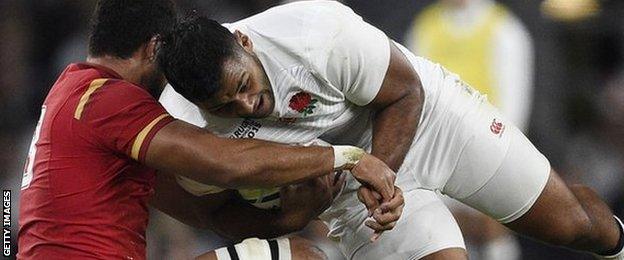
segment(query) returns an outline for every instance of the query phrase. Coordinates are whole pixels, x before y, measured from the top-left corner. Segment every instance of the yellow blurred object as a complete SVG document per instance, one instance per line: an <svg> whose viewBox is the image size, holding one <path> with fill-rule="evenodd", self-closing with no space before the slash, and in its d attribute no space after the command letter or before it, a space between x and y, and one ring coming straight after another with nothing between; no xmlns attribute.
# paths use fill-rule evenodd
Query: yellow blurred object
<svg viewBox="0 0 624 260"><path fill-rule="evenodd" d="M541 5L541 10L543 14L555 20L567 22L573 22L583 20L592 17L596 15L600 12L600 4L598 0L544 0Z"/></svg>
<svg viewBox="0 0 624 260"><path fill-rule="evenodd" d="M505 7L499 4L494 4L485 11L477 23L473 26L466 26L449 21L444 14L449 6L438 2L425 9L415 22L413 29L414 41L418 47L410 46L413 50L419 47L421 55L441 64L446 68L460 75L467 83L480 92L487 95L489 101L495 104L499 102L498 88L495 84L492 52L493 46L493 38L496 32L503 22L509 18L509 14Z"/></svg>

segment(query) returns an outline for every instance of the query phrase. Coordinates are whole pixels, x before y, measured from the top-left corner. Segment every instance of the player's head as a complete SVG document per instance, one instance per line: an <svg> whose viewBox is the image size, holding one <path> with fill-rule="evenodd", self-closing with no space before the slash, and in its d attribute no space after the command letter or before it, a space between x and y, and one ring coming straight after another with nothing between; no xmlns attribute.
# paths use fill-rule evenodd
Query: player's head
<svg viewBox="0 0 624 260"><path fill-rule="evenodd" d="M217 22L204 17L191 16L177 24L171 32L163 40L158 59L162 70L176 91L205 111L220 117L236 117L259 118L266 117L273 111L274 99L268 78L259 60L253 51L253 45L250 38L238 31L232 33Z"/></svg>
<svg viewBox="0 0 624 260"><path fill-rule="evenodd" d="M169 31L176 22L176 11L174 3L170 0L99 0L91 20L91 29L89 37L89 58L100 58L104 57L134 61L132 70L139 74L140 83L151 91L161 91L166 82L155 61L156 49L159 42L159 37Z"/></svg>

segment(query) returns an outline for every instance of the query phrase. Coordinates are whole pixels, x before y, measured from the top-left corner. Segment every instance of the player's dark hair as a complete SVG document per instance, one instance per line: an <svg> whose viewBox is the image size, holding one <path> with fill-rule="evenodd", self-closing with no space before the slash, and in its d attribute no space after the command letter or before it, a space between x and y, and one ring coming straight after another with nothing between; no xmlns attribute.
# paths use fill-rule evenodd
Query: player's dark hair
<svg viewBox="0 0 624 260"><path fill-rule="evenodd" d="M91 20L91 30L89 38L89 55L96 57L105 55L109 55L125 59L130 57L141 45L147 43L154 35L162 35L172 28L176 21L176 11L174 3L170 0L99 0L97 4Z"/></svg>
<svg viewBox="0 0 624 260"><path fill-rule="evenodd" d="M238 44L235 37L229 30L213 20L200 16L192 15L187 17L176 25L172 31L163 38L158 54L158 62L162 71L175 90L187 99L193 102L200 102L206 100L219 89L222 72L222 64L229 58L237 55Z"/></svg>

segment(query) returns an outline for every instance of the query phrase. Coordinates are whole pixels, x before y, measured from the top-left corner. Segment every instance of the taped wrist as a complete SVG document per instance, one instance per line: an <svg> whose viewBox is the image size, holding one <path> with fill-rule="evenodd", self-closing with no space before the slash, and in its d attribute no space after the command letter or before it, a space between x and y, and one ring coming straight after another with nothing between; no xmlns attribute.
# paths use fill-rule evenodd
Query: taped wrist
<svg viewBox="0 0 624 260"><path fill-rule="evenodd" d="M334 153L334 170L351 170L362 158L366 153L363 149L354 146L342 145L335 145L332 146Z"/></svg>
<svg viewBox="0 0 624 260"><path fill-rule="evenodd" d="M291 256L290 243L288 238L281 238L269 240L263 240L256 238L249 238L236 245L217 249L215 251L218 260L291 260Z"/></svg>

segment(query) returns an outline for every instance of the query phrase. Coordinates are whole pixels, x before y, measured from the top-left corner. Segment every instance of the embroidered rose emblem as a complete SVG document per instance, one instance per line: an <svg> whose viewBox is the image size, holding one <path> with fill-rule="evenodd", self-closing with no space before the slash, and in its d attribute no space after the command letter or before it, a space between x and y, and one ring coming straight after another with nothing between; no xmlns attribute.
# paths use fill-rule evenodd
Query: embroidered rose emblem
<svg viewBox="0 0 624 260"><path fill-rule="evenodd" d="M313 113L313 111L316 107L314 104L318 101L317 99L313 99L311 95L309 93L305 92L300 92L292 96L289 102L289 107L294 110L298 112L303 114L304 117L308 115Z"/></svg>

